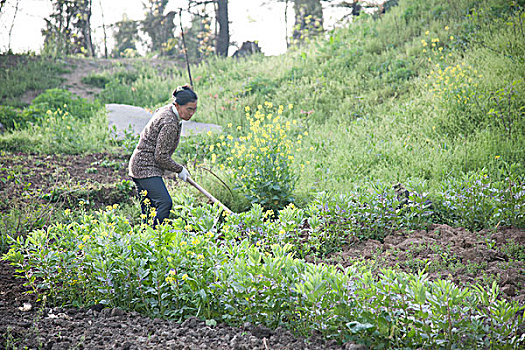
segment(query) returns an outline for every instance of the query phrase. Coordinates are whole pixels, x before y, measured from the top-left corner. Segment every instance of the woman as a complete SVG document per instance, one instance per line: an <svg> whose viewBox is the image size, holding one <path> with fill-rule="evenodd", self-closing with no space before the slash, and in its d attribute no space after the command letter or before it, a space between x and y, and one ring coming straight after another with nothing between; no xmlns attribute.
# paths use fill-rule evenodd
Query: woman
<svg viewBox="0 0 525 350"><path fill-rule="evenodd" d="M182 120L189 121L197 109L197 94L187 84L173 91L173 104L157 109L149 122L141 133L139 141L129 161L129 173L136 185L137 190L141 199L141 209L143 214L148 215L148 203L157 210L153 222L153 228L168 218L172 205L172 200L168 192L162 177L166 172L176 172L181 180L187 181L189 174L185 167L173 161L171 157L178 145L182 128Z"/></svg>

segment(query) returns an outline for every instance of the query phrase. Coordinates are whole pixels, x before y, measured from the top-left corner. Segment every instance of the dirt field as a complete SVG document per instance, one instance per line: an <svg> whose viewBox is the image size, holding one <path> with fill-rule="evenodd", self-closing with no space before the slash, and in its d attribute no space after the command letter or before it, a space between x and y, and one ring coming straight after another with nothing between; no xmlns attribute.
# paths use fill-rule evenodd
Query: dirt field
<svg viewBox="0 0 525 350"><path fill-rule="evenodd" d="M13 268L5 262L0 262L0 345L8 348L79 349L105 349L109 348L142 349L360 349L358 345L347 344L343 347L315 338L307 340L295 337L284 329L271 330L247 324L243 327L234 328L223 325L211 327L196 319L187 320L181 324L172 321L154 320L118 309L81 309L75 308L63 309L49 308L35 301L35 296L23 293L28 289L23 286L23 280L16 278ZM493 231L472 232L443 225L434 225L427 231L394 234L387 237L384 242L370 240L348 245L325 261L347 266L355 259L373 259L378 267L395 266L406 271L416 271L428 264L429 278L447 278L460 285L469 285L477 282L485 284L495 280L500 287L503 298L525 301L525 270L523 262L525 258L525 230L503 228ZM31 193L43 193L55 187L68 183L89 187L89 183L110 184L129 179L126 174L126 157L107 154L97 154L82 156L59 156L55 157L19 154L0 156L0 178L7 178L13 169L20 175L6 183L0 182L0 203L4 211L9 203L9 198L22 197L27 190L27 183L31 183ZM119 201L118 194L104 193L91 199L97 208Z"/></svg>

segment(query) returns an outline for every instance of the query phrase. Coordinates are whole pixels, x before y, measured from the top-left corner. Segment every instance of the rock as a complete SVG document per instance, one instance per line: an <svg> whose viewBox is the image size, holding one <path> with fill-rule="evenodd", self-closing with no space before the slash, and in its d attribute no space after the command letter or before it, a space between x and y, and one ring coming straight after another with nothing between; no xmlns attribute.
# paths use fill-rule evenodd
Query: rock
<svg viewBox="0 0 525 350"><path fill-rule="evenodd" d="M344 345L344 350L366 350L368 349L365 345L361 344L352 344L348 343Z"/></svg>
<svg viewBox="0 0 525 350"><path fill-rule="evenodd" d="M106 104L106 108L109 128L116 132L116 137L120 139L124 137L126 133L130 133L134 135L139 135L151 118L152 113L140 107L122 104ZM221 132L222 128L218 125L206 123L200 123L192 121L182 121L182 131L181 136L189 136L211 131Z"/></svg>
<svg viewBox="0 0 525 350"><path fill-rule="evenodd" d="M23 312L27 312L31 310L32 310L32 305L29 303L22 303L24 304L20 307L18 309Z"/></svg>

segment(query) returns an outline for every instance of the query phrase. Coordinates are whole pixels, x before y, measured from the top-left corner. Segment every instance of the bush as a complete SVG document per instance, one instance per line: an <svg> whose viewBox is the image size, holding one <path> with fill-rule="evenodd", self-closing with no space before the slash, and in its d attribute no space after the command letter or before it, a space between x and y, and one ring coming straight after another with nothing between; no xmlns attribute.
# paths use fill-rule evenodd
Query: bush
<svg viewBox="0 0 525 350"><path fill-rule="evenodd" d="M103 106L100 102L96 101L94 102L90 102L86 99L75 95L67 90L59 89L49 89L35 98L33 101L31 106L27 113L32 114L36 114L45 113L49 110L54 111L60 110L70 115L74 118L81 119L87 119L95 115Z"/></svg>
<svg viewBox="0 0 525 350"><path fill-rule="evenodd" d="M39 120L40 125L36 125L30 129L29 128L13 131L0 136L0 147L4 150L12 152L43 153L54 154L58 153L73 154L79 154L87 152L99 152L108 148L109 132L105 113L100 112L91 118L85 119L77 119L73 117L67 112L60 110L53 112L49 110Z"/></svg>
<svg viewBox="0 0 525 350"><path fill-rule="evenodd" d="M294 153L301 148L301 134L293 135L292 125L297 122L283 121L284 107L275 108L271 102L265 102L264 107L260 104L254 114L250 114L251 109L246 106L246 115L250 125L245 135L235 138L231 135L222 138L222 142L216 144L219 149L223 148L224 160L238 182L237 186L245 195L251 203L260 203L264 208L277 210L285 206L293 201L293 193L298 175L300 165L294 163ZM232 125L228 125L233 134L242 132L242 126L237 126L234 130ZM216 154L212 152L211 159L213 164L216 160ZM210 152L214 151L216 145L210 145Z"/></svg>
<svg viewBox="0 0 525 350"><path fill-rule="evenodd" d="M21 122L18 118L19 114L17 110L17 109L14 108L9 106L0 105L0 122L4 127L6 130L10 130L14 129L16 125L17 125Z"/></svg>
<svg viewBox="0 0 525 350"><path fill-rule="evenodd" d="M508 226L525 227L525 179L521 176L511 172L502 180L493 179L483 171L469 173L462 178L454 178L447 180L443 183L442 188L435 201L436 205L436 213L440 222L447 223L453 226L466 228L473 231L496 226Z"/></svg>

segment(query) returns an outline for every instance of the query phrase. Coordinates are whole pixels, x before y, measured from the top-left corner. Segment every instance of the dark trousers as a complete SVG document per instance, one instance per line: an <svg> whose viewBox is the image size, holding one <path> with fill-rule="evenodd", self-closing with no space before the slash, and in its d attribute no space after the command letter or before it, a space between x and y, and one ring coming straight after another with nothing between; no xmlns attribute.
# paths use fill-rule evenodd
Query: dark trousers
<svg viewBox="0 0 525 350"><path fill-rule="evenodd" d="M153 227L155 227L169 217L170 211L172 207L172 201L164 182L161 177L149 177L151 178L138 179L132 178L136 185L137 191L140 198L141 208L142 214L149 216L149 207L154 207L156 211L156 215L153 221ZM146 197L150 202L149 206L145 201ZM146 191L146 196L142 195L143 191Z"/></svg>

